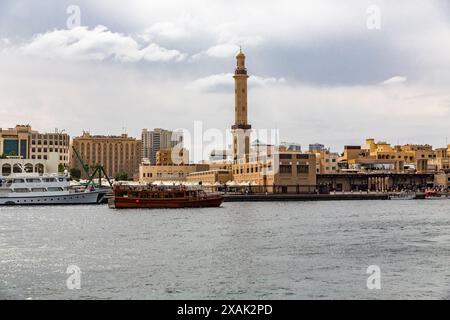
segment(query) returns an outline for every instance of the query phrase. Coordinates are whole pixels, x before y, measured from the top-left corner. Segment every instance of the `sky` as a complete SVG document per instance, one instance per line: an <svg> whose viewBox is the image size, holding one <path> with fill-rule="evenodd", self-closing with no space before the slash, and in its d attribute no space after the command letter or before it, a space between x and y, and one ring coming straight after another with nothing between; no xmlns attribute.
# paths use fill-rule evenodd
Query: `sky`
<svg viewBox="0 0 450 320"><path fill-rule="evenodd" d="M255 129L279 129L279 140L300 143L305 150L309 144L319 142L340 153L345 145L361 145L368 136L394 144L429 143L436 147L444 146L450 133L450 0L399 0L395 1L365 0L268 1L262 0L192 0L176 1L130 0L126 2L115 0L78 1L52 0L33 1L15 0L0 0L0 127L12 127L18 124L28 124L40 131L66 130L71 136L78 136L85 130L95 134L119 134L126 132L135 137L140 137L141 128L192 129L195 121L202 121L203 129L229 129L234 120L234 92L232 75L235 67L235 56L241 45L246 56L249 79L249 121Z"/></svg>

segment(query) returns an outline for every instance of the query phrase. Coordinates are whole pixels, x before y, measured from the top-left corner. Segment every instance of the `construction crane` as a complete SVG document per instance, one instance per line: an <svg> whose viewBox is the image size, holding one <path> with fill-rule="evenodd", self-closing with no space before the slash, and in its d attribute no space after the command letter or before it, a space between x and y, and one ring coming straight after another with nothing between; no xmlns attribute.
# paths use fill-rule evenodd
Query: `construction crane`
<svg viewBox="0 0 450 320"><path fill-rule="evenodd" d="M100 188L102 185L102 175L105 177L108 182L108 183L112 188L112 183L107 174L104 168L101 164L98 164L93 167L94 170L92 174L89 173L89 165L84 163L84 162L74 146L72 146L72 150L73 150L82 167L88 178L88 181L86 185L87 189L91 183L92 183L98 173L98 184Z"/></svg>

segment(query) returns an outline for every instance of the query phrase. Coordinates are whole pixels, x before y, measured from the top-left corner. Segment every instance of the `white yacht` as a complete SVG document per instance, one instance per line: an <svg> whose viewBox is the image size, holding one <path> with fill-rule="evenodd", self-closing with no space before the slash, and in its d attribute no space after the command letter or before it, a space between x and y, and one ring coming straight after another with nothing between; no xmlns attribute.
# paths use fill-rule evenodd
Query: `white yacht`
<svg viewBox="0 0 450 320"><path fill-rule="evenodd" d="M103 189L96 190L91 188L72 188L67 174L63 175L49 174L40 175L36 173L14 173L6 177L0 177L0 205L45 205L68 204L94 204L102 202L107 191Z"/></svg>

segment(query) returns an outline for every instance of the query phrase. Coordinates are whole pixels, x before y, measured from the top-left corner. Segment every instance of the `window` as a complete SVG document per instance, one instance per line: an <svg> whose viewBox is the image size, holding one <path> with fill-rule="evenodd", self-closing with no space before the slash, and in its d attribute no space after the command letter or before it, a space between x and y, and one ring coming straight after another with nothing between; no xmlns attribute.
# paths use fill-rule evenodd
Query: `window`
<svg viewBox="0 0 450 320"><path fill-rule="evenodd" d="M309 159L309 155L307 154L297 154L297 159Z"/></svg>
<svg viewBox="0 0 450 320"><path fill-rule="evenodd" d="M297 173L302 174L309 173L309 165L297 165ZM327 169L328 171L328 168Z"/></svg>
<svg viewBox="0 0 450 320"><path fill-rule="evenodd" d="M292 166L290 165L280 165L280 173L291 173L292 171Z"/></svg>
<svg viewBox="0 0 450 320"><path fill-rule="evenodd" d="M279 158L282 159L291 159L291 154L283 154L283 153L279 155Z"/></svg>

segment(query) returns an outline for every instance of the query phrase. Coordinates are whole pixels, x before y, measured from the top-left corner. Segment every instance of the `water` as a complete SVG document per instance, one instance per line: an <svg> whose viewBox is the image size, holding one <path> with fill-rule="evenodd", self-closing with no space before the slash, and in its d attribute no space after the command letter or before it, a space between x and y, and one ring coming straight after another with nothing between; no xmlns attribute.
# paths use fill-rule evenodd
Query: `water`
<svg viewBox="0 0 450 320"><path fill-rule="evenodd" d="M0 207L0 299L349 299L353 298L362 299L450 299L450 201L423 201L365 201L262 203L224 203L222 208L209 209L153 210L113 210L103 206L36 207ZM369 265L378 265L381 270L381 290L368 290L366 269ZM69 290L66 285L68 265L77 265L81 271L81 290Z"/></svg>

